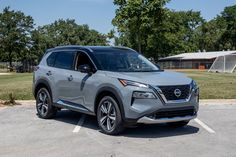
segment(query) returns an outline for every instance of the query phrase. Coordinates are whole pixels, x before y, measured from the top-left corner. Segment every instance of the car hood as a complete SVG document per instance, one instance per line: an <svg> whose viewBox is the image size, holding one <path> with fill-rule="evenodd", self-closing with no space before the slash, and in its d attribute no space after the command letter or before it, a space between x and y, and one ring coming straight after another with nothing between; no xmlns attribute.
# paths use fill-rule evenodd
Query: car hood
<svg viewBox="0 0 236 157"><path fill-rule="evenodd" d="M107 76L116 78L125 79L138 82L147 84L155 86L161 86L178 85L183 85L190 84L192 80L193 79L188 78L185 74L175 72L165 71L161 71L159 72L106 72L106 74Z"/></svg>

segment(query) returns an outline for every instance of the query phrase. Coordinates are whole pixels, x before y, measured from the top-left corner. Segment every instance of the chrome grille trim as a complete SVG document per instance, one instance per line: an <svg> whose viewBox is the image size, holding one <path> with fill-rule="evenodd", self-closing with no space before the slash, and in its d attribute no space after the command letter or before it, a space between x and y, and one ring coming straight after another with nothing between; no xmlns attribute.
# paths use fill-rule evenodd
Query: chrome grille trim
<svg viewBox="0 0 236 157"><path fill-rule="evenodd" d="M155 92L158 97L159 95L159 99L160 97L164 103L167 104L183 103L189 102L193 94L194 90L191 86L192 85L189 85L190 87L189 93L187 98L186 99L172 100L167 100L164 94L161 89L157 86L151 86L151 90L152 88Z"/></svg>

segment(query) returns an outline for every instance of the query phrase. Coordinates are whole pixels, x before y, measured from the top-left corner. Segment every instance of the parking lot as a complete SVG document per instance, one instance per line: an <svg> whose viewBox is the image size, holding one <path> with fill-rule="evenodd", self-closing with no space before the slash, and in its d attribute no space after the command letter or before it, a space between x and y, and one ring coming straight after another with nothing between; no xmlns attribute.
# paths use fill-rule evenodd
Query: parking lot
<svg viewBox="0 0 236 157"><path fill-rule="evenodd" d="M110 136L102 134L99 130L94 117L81 114L65 110L61 111L54 120L43 120L38 118L33 104L4 108L0 108L0 157L7 157L15 156L26 157L30 156L37 157L51 157L55 156L62 157L83 157L87 156L112 157L121 157L125 156L136 157L150 156L161 157L174 157L178 156L185 157L197 157L201 156L208 157L236 157L236 139L236 105L224 105L220 104L214 105L201 105L198 118L190 122L188 126L174 129L164 125L141 125L135 128L128 128L125 132L118 136Z"/></svg>

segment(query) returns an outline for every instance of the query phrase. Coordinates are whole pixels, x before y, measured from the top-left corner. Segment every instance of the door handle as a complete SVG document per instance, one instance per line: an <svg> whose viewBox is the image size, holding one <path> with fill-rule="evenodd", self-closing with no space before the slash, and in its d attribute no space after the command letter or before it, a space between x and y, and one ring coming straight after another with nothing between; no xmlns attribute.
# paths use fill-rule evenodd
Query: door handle
<svg viewBox="0 0 236 157"><path fill-rule="evenodd" d="M71 74L68 78L68 81L72 81L73 80L73 76Z"/></svg>
<svg viewBox="0 0 236 157"><path fill-rule="evenodd" d="M47 76L51 76L52 74L51 70L50 72L49 70L46 74Z"/></svg>

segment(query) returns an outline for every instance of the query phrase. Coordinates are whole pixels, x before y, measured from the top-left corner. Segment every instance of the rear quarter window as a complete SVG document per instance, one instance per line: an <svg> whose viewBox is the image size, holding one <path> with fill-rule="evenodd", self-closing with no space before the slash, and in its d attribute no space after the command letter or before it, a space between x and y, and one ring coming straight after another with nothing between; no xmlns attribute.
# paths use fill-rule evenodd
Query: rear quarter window
<svg viewBox="0 0 236 157"><path fill-rule="evenodd" d="M51 53L47 59L47 65L53 67L55 62L56 54L57 56L56 52L52 52L54 53Z"/></svg>

